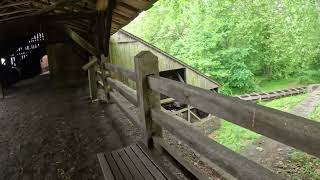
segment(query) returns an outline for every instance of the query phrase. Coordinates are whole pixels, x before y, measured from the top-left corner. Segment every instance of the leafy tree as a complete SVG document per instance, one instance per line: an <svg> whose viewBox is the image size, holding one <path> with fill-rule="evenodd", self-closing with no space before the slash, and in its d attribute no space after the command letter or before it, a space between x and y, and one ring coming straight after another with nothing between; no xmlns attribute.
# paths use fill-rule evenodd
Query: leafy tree
<svg viewBox="0 0 320 180"><path fill-rule="evenodd" d="M144 13L125 29L175 56L209 76L217 80L229 88L233 88L250 90L255 88L255 76L263 76L273 79L287 78L299 74L304 71L320 68L320 0L200 0L159 0L152 9Z"/></svg>

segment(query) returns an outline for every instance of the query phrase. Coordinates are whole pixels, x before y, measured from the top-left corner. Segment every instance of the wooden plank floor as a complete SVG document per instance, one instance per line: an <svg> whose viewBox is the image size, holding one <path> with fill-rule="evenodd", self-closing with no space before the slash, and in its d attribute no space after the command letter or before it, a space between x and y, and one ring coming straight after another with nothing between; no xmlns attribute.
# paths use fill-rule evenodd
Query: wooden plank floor
<svg viewBox="0 0 320 180"><path fill-rule="evenodd" d="M161 166L156 158L151 153L144 144L139 142L140 143L133 144L129 146L112 152L106 153L99 153L97 156L103 173L106 180L162 180L175 179L172 175L164 170Z"/></svg>

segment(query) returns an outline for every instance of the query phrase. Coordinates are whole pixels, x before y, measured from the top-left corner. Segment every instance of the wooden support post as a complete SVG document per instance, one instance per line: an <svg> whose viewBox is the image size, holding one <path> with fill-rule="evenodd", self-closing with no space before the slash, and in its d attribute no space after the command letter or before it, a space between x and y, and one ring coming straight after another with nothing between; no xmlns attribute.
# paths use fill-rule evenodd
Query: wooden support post
<svg viewBox="0 0 320 180"><path fill-rule="evenodd" d="M150 89L149 90L147 78L151 75L159 77L159 72L158 59L155 55L148 51L143 51L136 55L134 60L135 62L135 71L137 74L137 78L136 85L137 89L139 117L141 121L144 133L144 142L148 148L154 148L154 143L152 137L153 136L162 138L162 130L160 126L152 122L151 113L151 108L161 110L160 99L160 94Z"/></svg>
<svg viewBox="0 0 320 180"><path fill-rule="evenodd" d="M91 100L95 100L97 97L97 87L96 70L96 66L94 65L95 66L91 66L88 70L88 76L89 84L90 96ZM93 61L97 58L95 57L90 57L90 61Z"/></svg>
<svg viewBox="0 0 320 180"><path fill-rule="evenodd" d="M188 113L187 111L188 115L187 113L188 122L191 123L191 112L190 114L191 109L190 105L187 105Z"/></svg>
<svg viewBox="0 0 320 180"><path fill-rule="evenodd" d="M102 73L101 76L102 81L104 85L104 90L106 99L105 99L108 104L110 102L110 98L109 91L110 93L110 88L107 81L108 76L107 76L106 72L105 63L108 62L109 62L109 57L105 57L104 55L101 55L101 61L99 62L99 66ZM110 73L109 74L110 76Z"/></svg>

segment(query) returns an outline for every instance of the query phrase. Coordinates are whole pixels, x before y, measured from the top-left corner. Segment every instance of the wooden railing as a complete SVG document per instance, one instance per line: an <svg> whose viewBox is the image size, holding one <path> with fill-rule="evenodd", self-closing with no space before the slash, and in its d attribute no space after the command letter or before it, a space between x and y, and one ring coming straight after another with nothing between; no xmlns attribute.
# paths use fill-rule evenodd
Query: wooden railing
<svg viewBox="0 0 320 180"><path fill-rule="evenodd" d="M150 149L159 146L163 148L173 156L177 156L176 151L166 144L162 137L162 127L179 138L196 151L208 159L213 162L238 179L282 179L280 177L269 170L254 162L227 148L204 135L184 120L161 108L160 93L172 98L180 102L185 103L201 110L268 137L318 157L320 156L320 123L273 109L243 101L237 98L229 97L196 87L168 79L159 77L158 57L147 51L143 51L135 57L135 72L123 68L109 63L105 64L105 68L112 72L128 78L136 82L137 91L131 89L120 81L110 78L112 76L106 77L107 84L111 87L110 97L128 117L133 123L143 130L144 136L144 142ZM121 95L138 108L138 115L127 107L119 97ZM175 157L180 163L182 158Z"/></svg>

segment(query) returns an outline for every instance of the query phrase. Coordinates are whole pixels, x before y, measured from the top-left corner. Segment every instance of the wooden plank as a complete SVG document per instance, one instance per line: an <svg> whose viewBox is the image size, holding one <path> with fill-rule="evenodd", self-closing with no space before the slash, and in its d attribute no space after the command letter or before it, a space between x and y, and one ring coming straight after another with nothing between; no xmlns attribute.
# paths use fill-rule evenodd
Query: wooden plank
<svg viewBox="0 0 320 180"><path fill-rule="evenodd" d="M98 61L98 58L94 58L91 60L86 64L82 66L82 70L86 71L91 67L95 65Z"/></svg>
<svg viewBox="0 0 320 180"><path fill-rule="evenodd" d="M165 180L167 179L159 170L146 156L136 144L130 146L131 148L142 162L145 166L150 172L154 177L157 180Z"/></svg>
<svg viewBox="0 0 320 180"><path fill-rule="evenodd" d="M0 19L0 22L8 21L12 20L17 19L28 17L41 15L47 13L65 5L71 3L73 3L78 0L59 0L61 1L57 1L56 3L45 8L43 8L32 13L25 14L21 15L14 16L6 18Z"/></svg>
<svg viewBox="0 0 320 180"><path fill-rule="evenodd" d="M97 84L96 73L94 65L93 67L89 68L88 71L88 78L89 84L90 98L93 100L97 98Z"/></svg>
<svg viewBox="0 0 320 180"><path fill-rule="evenodd" d="M111 36L112 30L112 26L113 12L115 8L116 4L116 0L108 0L108 5L107 9L106 16L103 20L106 24L105 25L105 30L107 31L104 31L105 35L104 34L103 38L105 41L105 54L108 58L109 56L110 36Z"/></svg>
<svg viewBox="0 0 320 180"><path fill-rule="evenodd" d="M108 83L112 88L116 90L130 102L137 107L138 106L137 97L136 91L127 86L121 82L116 80L114 80L111 78L107 78Z"/></svg>
<svg viewBox="0 0 320 180"><path fill-rule="evenodd" d="M98 82L97 80L98 84L99 85L102 87L104 87L104 83L103 82L99 80Z"/></svg>
<svg viewBox="0 0 320 180"><path fill-rule="evenodd" d="M133 163L126 153L125 153L124 149L120 149L122 150L118 152L123 161L132 175L133 175L134 179L138 180L142 180L144 179Z"/></svg>
<svg viewBox="0 0 320 180"><path fill-rule="evenodd" d="M143 175L145 180L154 180L154 178L144 165L142 162L132 150L130 147L127 147L124 149L126 153L133 162L134 164L142 175Z"/></svg>
<svg viewBox="0 0 320 180"><path fill-rule="evenodd" d="M118 180L124 180L124 178L120 171L118 166L115 161L111 155L112 154L105 154L106 159L108 163L109 164L114 176L115 176L115 179Z"/></svg>
<svg viewBox="0 0 320 180"><path fill-rule="evenodd" d="M98 160L99 161L103 174L105 179L108 180L115 180L115 179L111 171L111 169L109 165L106 160L104 153L99 153L97 154Z"/></svg>
<svg viewBox="0 0 320 180"><path fill-rule="evenodd" d="M80 46L92 55L98 57L99 57L99 53L97 49L83 38L75 32L69 28L69 27L65 25L64 28L65 32L69 35L69 37L73 40Z"/></svg>
<svg viewBox="0 0 320 180"><path fill-rule="evenodd" d="M106 69L107 69L116 73L124 77L131 79L131 80L136 81L137 77L136 78L136 73L134 72L121 67L122 66L115 65L110 63L106 63L105 65Z"/></svg>
<svg viewBox="0 0 320 180"><path fill-rule="evenodd" d="M275 180L282 179L267 169L252 161L227 148L204 135L196 129L188 124L183 119L178 117L174 117L164 112L157 110L152 110L152 116L155 121L160 124L166 129L178 137L191 147L207 158L221 167L234 176L240 179L255 180L257 179L262 180Z"/></svg>
<svg viewBox="0 0 320 180"><path fill-rule="evenodd" d="M110 92L110 96L111 100L115 102L117 105L122 111L129 119L135 126L141 128L142 125L141 124L139 120L137 115L132 111L128 109L128 107L121 102L118 98L116 94L114 92Z"/></svg>
<svg viewBox="0 0 320 180"><path fill-rule="evenodd" d="M35 11L37 9L24 9L22 10L18 10L9 12L1 13L0 12L0 17L12 15L17 14L31 12Z"/></svg>
<svg viewBox="0 0 320 180"><path fill-rule="evenodd" d="M5 5L2 5L1 4L0 9L4 9L16 6L25 5L31 4L31 1L25 1L23 2L18 2Z"/></svg>
<svg viewBox="0 0 320 180"><path fill-rule="evenodd" d="M233 97L229 97L196 87L180 83L179 82L163 78L149 76L149 87L153 90L174 98L179 101L187 103L203 111L236 124L247 129L251 130L268 137L316 156L320 158L320 148L319 144L320 140L320 123L308 120L308 119L284 112L259 105L243 101Z"/></svg>
<svg viewBox="0 0 320 180"><path fill-rule="evenodd" d="M157 56L156 56L149 51L143 51L136 55L134 59L135 65L135 71L137 74L137 79L136 83L138 99L139 104L138 108L139 112L139 117L142 123L144 137L144 142L148 148L152 148L154 145L152 140L152 136L157 136L162 137L162 131L160 126L153 124L150 112L151 107L156 108L160 110L161 109L160 98L160 93L150 91L147 80L149 75L153 75L159 77L159 73L158 60Z"/></svg>
<svg viewBox="0 0 320 180"><path fill-rule="evenodd" d="M111 154L114 159L120 170L120 171L124 177L124 179L129 180L134 179L132 175L127 167L121 158L117 151L112 152Z"/></svg>
<svg viewBox="0 0 320 180"><path fill-rule="evenodd" d="M159 159L155 156L152 154L151 153L151 152L143 143L139 141L136 145L140 148L140 149L148 158L158 169L167 179L177 179L173 177L169 171L164 168L163 165L160 164L160 159ZM155 138L159 138L163 139L160 137L153 137Z"/></svg>
<svg viewBox="0 0 320 180"><path fill-rule="evenodd" d="M164 99L160 101L162 105L163 104L167 104L171 103L175 101L175 99L171 98L168 98Z"/></svg>

